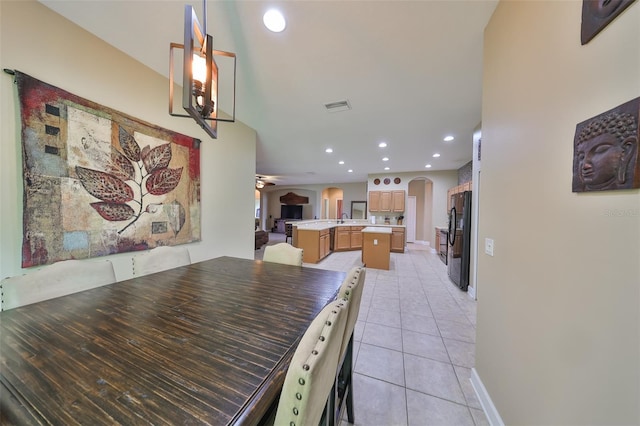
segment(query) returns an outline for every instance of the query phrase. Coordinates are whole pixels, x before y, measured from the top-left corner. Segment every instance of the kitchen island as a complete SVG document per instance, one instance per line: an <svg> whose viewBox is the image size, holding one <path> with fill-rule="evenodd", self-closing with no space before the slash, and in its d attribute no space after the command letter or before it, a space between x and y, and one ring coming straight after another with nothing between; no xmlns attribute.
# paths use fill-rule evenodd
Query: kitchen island
<svg viewBox="0 0 640 426"><path fill-rule="evenodd" d="M368 227L374 227L378 229L387 229L390 233L390 251L400 253L405 252L406 230L405 225L373 224L366 220L347 220L343 221L329 220L287 221L293 226L292 245L303 249L303 263L317 263L334 251L348 251L361 250L363 246L363 228Z"/></svg>
<svg viewBox="0 0 640 426"><path fill-rule="evenodd" d="M388 227L367 227L362 230L363 237L362 254L362 263L368 268L390 270L390 253L392 229Z"/></svg>

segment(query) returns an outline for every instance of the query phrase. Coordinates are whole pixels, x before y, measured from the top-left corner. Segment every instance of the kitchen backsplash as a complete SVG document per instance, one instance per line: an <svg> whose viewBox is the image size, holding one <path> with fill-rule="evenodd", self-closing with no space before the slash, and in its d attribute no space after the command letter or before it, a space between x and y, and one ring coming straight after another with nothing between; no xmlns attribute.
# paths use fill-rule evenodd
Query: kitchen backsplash
<svg viewBox="0 0 640 426"><path fill-rule="evenodd" d="M394 225L398 224L398 218L404 215L397 213L394 214L386 215L373 215L369 216L368 220L372 223L381 224L385 224L388 219L389 224ZM401 224L404 224L404 220L403 223Z"/></svg>

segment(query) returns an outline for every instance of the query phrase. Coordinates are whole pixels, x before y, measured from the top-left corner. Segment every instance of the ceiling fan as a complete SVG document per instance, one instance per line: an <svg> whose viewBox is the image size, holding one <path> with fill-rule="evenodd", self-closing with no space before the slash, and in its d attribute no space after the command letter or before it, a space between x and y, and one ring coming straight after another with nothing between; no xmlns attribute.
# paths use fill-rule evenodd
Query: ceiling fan
<svg viewBox="0 0 640 426"><path fill-rule="evenodd" d="M263 176L260 176L256 175L256 181L255 185L256 189L261 189L265 187L266 186L272 186L276 184L274 183L265 181Z"/></svg>

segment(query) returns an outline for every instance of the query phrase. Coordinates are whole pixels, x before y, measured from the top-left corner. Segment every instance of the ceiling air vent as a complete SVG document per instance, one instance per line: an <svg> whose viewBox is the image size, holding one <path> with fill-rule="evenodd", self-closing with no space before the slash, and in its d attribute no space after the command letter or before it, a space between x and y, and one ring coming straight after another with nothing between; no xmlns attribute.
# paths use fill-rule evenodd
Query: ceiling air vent
<svg viewBox="0 0 640 426"><path fill-rule="evenodd" d="M348 101L349 100L342 100L340 101L331 102L323 104L328 112L337 112L346 111L351 109L351 107Z"/></svg>

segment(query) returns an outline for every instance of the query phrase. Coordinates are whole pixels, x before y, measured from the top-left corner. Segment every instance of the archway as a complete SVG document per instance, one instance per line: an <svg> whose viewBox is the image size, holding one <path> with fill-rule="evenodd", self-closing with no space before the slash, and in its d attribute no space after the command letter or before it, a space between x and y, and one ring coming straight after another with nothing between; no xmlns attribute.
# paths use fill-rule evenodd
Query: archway
<svg viewBox="0 0 640 426"><path fill-rule="evenodd" d="M327 187L322 190L322 197L320 219L339 219L344 211L343 200L344 193L342 189L334 187Z"/></svg>

